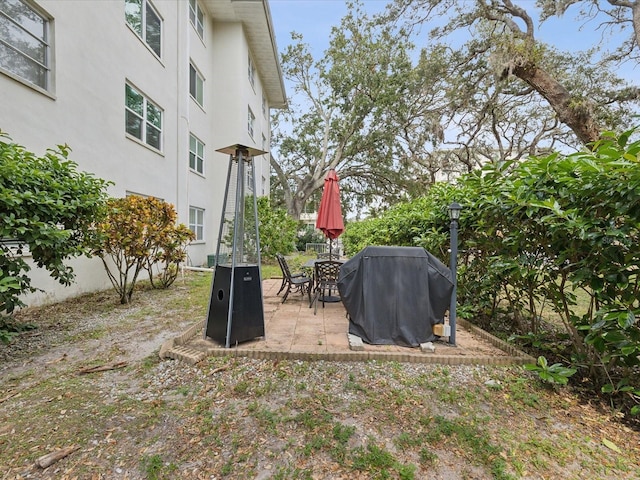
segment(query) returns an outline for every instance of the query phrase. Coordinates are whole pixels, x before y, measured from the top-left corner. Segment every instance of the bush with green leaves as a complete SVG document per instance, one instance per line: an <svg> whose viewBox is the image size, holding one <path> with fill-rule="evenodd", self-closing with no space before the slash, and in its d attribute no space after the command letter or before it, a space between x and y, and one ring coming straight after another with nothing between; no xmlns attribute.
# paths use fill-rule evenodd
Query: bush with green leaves
<svg viewBox="0 0 640 480"><path fill-rule="evenodd" d="M0 311L10 315L16 308L25 305L19 296L25 293L37 291L28 274L31 267L22 256L28 249L35 265L49 271L50 275L64 285L70 285L74 278L73 269L64 262L70 258L89 254L96 241L94 225L104 213L107 182L77 169L77 164L69 159L70 148L66 145L60 145L39 156L12 141L5 133L0 132ZM0 320L0 339L6 341L9 336L6 320Z"/></svg>
<svg viewBox="0 0 640 480"><path fill-rule="evenodd" d="M568 368L559 363L555 363L549 366L547 359L543 356L539 356L535 364L528 364L524 365L525 370L536 372L542 381L552 385L567 385L569 378L574 375L577 371L575 368Z"/></svg>
<svg viewBox="0 0 640 480"><path fill-rule="evenodd" d="M298 233L296 239L296 247L298 252L306 252L307 244L312 243L323 243L327 240L325 236L317 229L311 225L301 225Z"/></svg>
<svg viewBox="0 0 640 480"><path fill-rule="evenodd" d="M543 308L548 308L559 318L571 346L564 356L601 391L629 401L633 412L640 412L640 323L640 170L640 141L630 141L635 130L618 135L608 131L591 149L567 155L556 153L543 157L489 165L462 178L453 186L431 188L425 197L393 208L381 217L358 223L350 223L343 237L352 254L368 244L420 245L442 257L448 246L446 207L452 199L462 203L459 236L458 300L483 327L502 328L506 317L519 333L539 335ZM576 292L587 298L587 309L580 309L576 299Z"/></svg>
<svg viewBox="0 0 640 480"><path fill-rule="evenodd" d="M266 259L274 259L276 253L287 254L291 253L295 248L298 222L291 218L285 209L271 207L269 197L258 197L257 199L261 256Z"/></svg>
<svg viewBox="0 0 640 480"><path fill-rule="evenodd" d="M431 186L426 195L413 201L400 203L392 207L379 217L357 222L349 222L342 238L346 253L351 256L368 246L377 245L421 246L448 263L448 242L450 221L448 215L448 206L453 202L465 198L468 194L464 186L444 183L437 183Z"/></svg>
<svg viewBox="0 0 640 480"><path fill-rule="evenodd" d="M130 302L139 275L143 270L147 270L152 286L166 288L172 284L177 275L180 262L186 258L186 246L194 237L192 232L183 224L176 225L177 214L172 204L153 197L133 196L109 199L106 219L98 224L97 229L101 242L95 253L100 256L108 276L123 305Z"/></svg>

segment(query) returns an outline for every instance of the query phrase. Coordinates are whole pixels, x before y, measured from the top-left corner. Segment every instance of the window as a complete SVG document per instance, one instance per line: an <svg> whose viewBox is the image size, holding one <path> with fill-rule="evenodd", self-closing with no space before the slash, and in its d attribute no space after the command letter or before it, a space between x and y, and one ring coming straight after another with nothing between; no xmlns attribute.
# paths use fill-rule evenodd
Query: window
<svg viewBox="0 0 640 480"><path fill-rule="evenodd" d="M47 90L50 85L50 73L49 54L50 50L49 37L49 20L21 0L0 0L0 68L34 85Z"/></svg>
<svg viewBox="0 0 640 480"><path fill-rule="evenodd" d="M250 55L248 55L248 78L252 86L255 87L255 68L252 59Z"/></svg>
<svg viewBox="0 0 640 480"><path fill-rule="evenodd" d="M252 165L254 164L250 164L248 165L247 174L247 188L252 194L254 191L254 173Z"/></svg>
<svg viewBox="0 0 640 480"><path fill-rule="evenodd" d="M151 49L159 58L161 56L162 19L148 0L125 0L125 17L128 24L136 33Z"/></svg>
<svg viewBox="0 0 640 480"><path fill-rule="evenodd" d="M192 64L190 64L190 93L193 99L201 106L203 106L204 85L204 81L202 77Z"/></svg>
<svg viewBox="0 0 640 480"><path fill-rule="evenodd" d="M248 131L249 135L253 138L254 133L254 129L255 117L250 107L248 107Z"/></svg>
<svg viewBox="0 0 640 480"><path fill-rule="evenodd" d="M194 207L189 207L189 226L190 230L194 233L195 237L195 241L204 241L204 210L200 208Z"/></svg>
<svg viewBox="0 0 640 480"><path fill-rule="evenodd" d="M203 39L204 29L204 15L197 1L198 0L189 0L189 16L191 23L197 32L200 38Z"/></svg>
<svg viewBox="0 0 640 480"><path fill-rule="evenodd" d="M189 161L189 168L194 171L204 176L204 144L192 134L190 136Z"/></svg>
<svg viewBox="0 0 640 480"><path fill-rule="evenodd" d="M162 117L163 113L162 109L153 103L129 84L126 84L125 88L126 124L126 132L132 136L152 147L161 150L162 128Z"/></svg>
<svg viewBox="0 0 640 480"><path fill-rule="evenodd" d="M267 102L265 97L263 94L262 99L262 112L264 117L266 118L267 116Z"/></svg>
<svg viewBox="0 0 640 480"><path fill-rule="evenodd" d="M266 152L268 151L267 146L267 142L266 138L264 134L262 134L262 150Z"/></svg>

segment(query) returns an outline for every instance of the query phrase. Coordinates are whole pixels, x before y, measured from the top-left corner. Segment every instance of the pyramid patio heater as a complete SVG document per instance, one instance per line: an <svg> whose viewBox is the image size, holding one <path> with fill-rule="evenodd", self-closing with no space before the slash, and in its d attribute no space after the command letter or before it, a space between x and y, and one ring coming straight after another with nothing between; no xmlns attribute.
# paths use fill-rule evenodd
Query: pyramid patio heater
<svg viewBox="0 0 640 480"><path fill-rule="evenodd" d="M258 227L257 204L253 157L267 152L237 144L216 151L230 155L223 207L215 258L215 269L208 310L205 336L228 347L263 336L264 336L264 317L260 265L260 248Z"/></svg>

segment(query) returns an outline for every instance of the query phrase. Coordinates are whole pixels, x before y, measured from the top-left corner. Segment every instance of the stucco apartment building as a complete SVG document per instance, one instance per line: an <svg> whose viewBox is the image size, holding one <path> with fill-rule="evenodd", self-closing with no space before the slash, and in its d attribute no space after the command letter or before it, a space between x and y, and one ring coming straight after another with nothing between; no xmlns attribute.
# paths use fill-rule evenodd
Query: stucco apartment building
<svg viewBox="0 0 640 480"><path fill-rule="evenodd" d="M286 99L268 0L0 0L0 129L8 133L15 142L38 154L58 144L69 144L72 158L82 170L115 183L108 191L114 198L134 194L158 197L175 205L180 221L190 226L198 238L188 248L190 265L206 265L208 255L215 252L229 157L215 150L238 143L268 152L270 139L270 109L285 107ZM30 304L48 302L110 286L99 259L79 259L72 262L77 275L77 283L68 289L57 284L35 268L32 272L34 286L46 290L27 299ZM267 154L254 158L257 195L269 194L269 159Z"/></svg>

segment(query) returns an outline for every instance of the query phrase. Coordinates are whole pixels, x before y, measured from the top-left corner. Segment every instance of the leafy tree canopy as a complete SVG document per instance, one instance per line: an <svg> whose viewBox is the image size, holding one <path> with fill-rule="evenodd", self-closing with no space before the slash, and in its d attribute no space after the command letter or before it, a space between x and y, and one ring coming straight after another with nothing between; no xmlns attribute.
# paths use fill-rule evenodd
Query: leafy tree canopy
<svg viewBox="0 0 640 480"><path fill-rule="evenodd" d="M578 149L599 140L604 131L629 129L640 104L640 89L613 74L614 56L600 55L596 44L582 52L566 52L538 40L535 20L549 14L532 3L515 3L510 0L478 0L463 3L453 0L396 0L384 15L369 19L357 2L349 4L349 12L331 33L330 46L320 61L313 58L301 35L293 34L294 42L282 56L284 74L294 86L290 108L277 114L274 132L273 197L295 217L316 207L325 174L334 167L341 179L341 191L351 212L365 211L371 215L397 202L420 195L437 180L451 179L489 163L497 164L552 152ZM429 30L430 36L424 41L418 30ZM418 52L412 42L419 42Z"/></svg>

